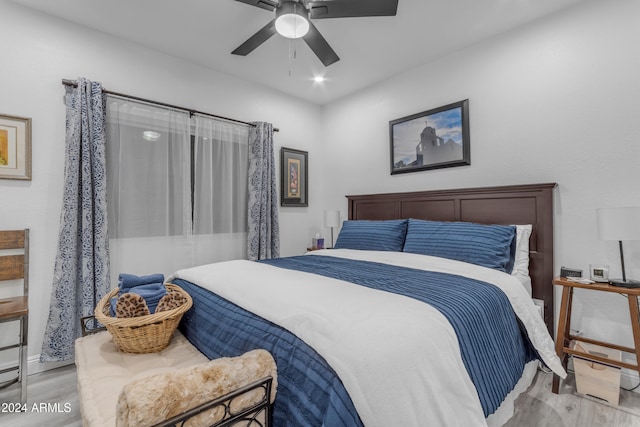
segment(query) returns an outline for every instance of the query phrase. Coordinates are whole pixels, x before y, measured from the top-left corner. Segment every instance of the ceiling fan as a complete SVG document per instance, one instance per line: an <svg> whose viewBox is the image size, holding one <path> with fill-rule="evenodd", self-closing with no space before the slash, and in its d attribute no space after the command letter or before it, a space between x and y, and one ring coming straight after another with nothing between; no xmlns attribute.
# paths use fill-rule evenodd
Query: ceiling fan
<svg viewBox="0 0 640 427"><path fill-rule="evenodd" d="M272 37L276 32L288 38L302 38L325 66L329 66L340 59L312 22L311 19L322 19L348 17L395 16L397 11L398 0L257 0L235 0L249 5L275 12L276 17L232 52L232 54L245 56Z"/></svg>

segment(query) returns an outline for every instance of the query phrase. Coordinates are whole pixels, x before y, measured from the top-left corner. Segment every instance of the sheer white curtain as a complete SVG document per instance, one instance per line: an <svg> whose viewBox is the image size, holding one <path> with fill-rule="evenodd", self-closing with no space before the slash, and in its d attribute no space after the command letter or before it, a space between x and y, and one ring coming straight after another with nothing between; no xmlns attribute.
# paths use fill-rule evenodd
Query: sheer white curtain
<svg viewBox="0 0 640 427"><path fill-rule="evenodd" d="M111 254L112 286L116 284L119 273L145 274L162 273L167 276L179 269L206 263L246 257L246 235L247 153L248 127L197 115L190 117L189 113L117 97L109 96L107 100L107 148L109 233Z"/></svg>
<svg viewBox="0 0 640 427"><path fill-rule="evenodd" d="M171 274L176 268L187 265L190 261L191 243L188 238L191 219L190 207L189 148L189 114L116 97L108 96L107 101L107 202L109 217L109 232L111 249L112 285L116 285L118 273L146 274L155 273Z"/></svg>
<svg viewBox="0 0 640 427"><path fill-rule="evenodd" d="M193 226L196 251L194 261L196 265L216 261L246 258L247 201L248 140L249 130L248 126L226 122L195 114L192 119L194 132L193 141Z"/></svg>

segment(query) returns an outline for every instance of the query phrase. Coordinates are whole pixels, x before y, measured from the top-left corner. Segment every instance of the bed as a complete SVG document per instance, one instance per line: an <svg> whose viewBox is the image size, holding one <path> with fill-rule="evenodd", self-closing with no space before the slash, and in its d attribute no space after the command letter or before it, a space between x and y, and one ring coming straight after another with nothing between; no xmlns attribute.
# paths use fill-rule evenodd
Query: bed
<svg viewBox="0 0 640 427"><path fill-rule="evenodd" d="M552 192L555 184L530 185L404 193L348 196L349 218L339 235L335 249L314 251L306 255L259 262L239 260L206 265L178 271L172 281L191 293L195 305L184 316L179 329L208 358L238 355L255 348L264 348L272 353L278 368L278 389L273 411L273 424L278 426L501 425L512 415L514 399L530 384L540 359L547 367L564 377L549 331L553 324L552 273L553 249ZM462 253L470 252L473 262L432 255L433 227L445 227L445 236L461 224L466 232ZM524 242L529 273L523 278L511 273L518 242ZM531 236L526 240L512 239L517 225L530 227ZM544 301L545 320L540 317L531 297ZM361 245L368 239L361 228L370 236L381 231L383 239L372 238L374 245Z"/></svg>

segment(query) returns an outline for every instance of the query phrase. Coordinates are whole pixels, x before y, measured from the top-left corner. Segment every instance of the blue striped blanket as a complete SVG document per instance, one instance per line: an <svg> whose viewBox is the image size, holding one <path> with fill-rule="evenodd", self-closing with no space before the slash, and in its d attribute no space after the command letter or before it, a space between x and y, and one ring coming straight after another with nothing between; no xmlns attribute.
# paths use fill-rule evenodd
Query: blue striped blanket
<svg viewBox="0 0 640 427"><path fill-rule="evenodd" d="M521 376L526 362L536 358L535 350L522 329L506 295L496 286L471 278L443 273L408 268L373 262L331 257L300 256L261 261L278 267L304 271L350 282L371 288L405 295L429 304L437 309L449 320L457 335L464 364L478 392L486 417L497 409L504 398L513 388Z"/></svg>

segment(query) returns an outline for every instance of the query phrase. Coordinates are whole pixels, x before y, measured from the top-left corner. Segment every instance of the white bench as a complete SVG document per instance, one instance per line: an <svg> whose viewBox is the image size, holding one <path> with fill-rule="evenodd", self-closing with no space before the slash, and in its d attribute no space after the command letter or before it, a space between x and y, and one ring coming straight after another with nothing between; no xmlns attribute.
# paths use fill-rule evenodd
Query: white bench
<svg viewBox="0 0 640 427"><path fill-rule="evenodd" d="M161 352L146 354L131 354L119 352L108 332L100 332L77 339L75 345L79 395L84 426L99 427L116 425L118 399L125 386L136 380L153 376L160 380L169 372L187 369L210 361L180 334L177 330L170 345ZM243 387L235 393L228 393L222 396L212 396L210 401L198 406L195 410L185 411L170 421L189 418L213 407L224 407L224 418L212 425L230 421L228 415L244 420L244 425L253 425L250 420L255 420L257 425L263 426L270 424L270 404L275 396L275 363L273 363L273 374ZM261 389L260 395L261 405L256 404L254 398L249 407L233 408L230 402L234 396L252 390L256 397L256 389ZM148 393L157 392L156 387ZM155 422L150 424L163 425Z"/></svg>

